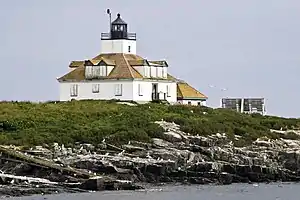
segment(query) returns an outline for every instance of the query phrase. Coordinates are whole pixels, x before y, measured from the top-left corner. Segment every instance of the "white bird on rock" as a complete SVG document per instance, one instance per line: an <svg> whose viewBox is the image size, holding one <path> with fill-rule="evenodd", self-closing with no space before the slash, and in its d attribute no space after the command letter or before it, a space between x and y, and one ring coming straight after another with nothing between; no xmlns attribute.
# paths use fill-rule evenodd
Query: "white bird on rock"
<svg viewBox="0 0 300 200"><path fill-rule="evenodd" d="M149 152L147 152L146 158L151 159L153 158L151 157Z"/></svg>

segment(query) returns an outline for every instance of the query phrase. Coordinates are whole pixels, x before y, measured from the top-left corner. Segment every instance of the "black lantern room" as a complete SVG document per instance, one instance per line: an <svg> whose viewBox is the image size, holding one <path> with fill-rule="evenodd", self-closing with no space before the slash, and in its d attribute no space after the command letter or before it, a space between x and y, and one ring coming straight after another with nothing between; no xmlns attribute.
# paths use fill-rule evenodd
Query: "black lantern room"
<svg viewBox="0 0 300 200"><path fill-rule="evenodd" d="M127 23L121 19L120 14L117 14L117 18L112 22L111 27L111 38L114 39L127 39Z"/></svg>
<svg viewBox="0 0 300 200"><path fill-rule="evenodd" d="M128 28L127 23L123 20L121 18L120 14L117 14L117 18L111 23L110 29L111 29L109 34L105 33L102 33L102 35L101 39L104 40L118 40L122 39L131 40L136 40L136 34L134 33L128 33Z"/></svg>

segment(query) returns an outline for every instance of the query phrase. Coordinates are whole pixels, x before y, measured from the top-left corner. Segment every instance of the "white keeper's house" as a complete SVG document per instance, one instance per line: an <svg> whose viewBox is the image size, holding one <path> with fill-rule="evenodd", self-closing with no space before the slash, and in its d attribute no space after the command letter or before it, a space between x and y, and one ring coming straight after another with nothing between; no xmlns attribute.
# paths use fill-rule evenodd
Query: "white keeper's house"
<svg viewBox="0 0 300 200"><path fill-rule="evenodd" d="M119 13L116 19L110 25L110 33L101 33L101 53L93 58L77 61L72 61L69 66L69 72L58 79L60 86L60 101L91 99L107 100L112 99L117 99L127 101L135 101L139 103L144 103L156 100L165 100L172 104L206 105L207 97L184 81L176 79L168 73L168 63L164 60L149 60L137 55L136 40L136 34L127 32L128 26L121 18Z"/></svg>

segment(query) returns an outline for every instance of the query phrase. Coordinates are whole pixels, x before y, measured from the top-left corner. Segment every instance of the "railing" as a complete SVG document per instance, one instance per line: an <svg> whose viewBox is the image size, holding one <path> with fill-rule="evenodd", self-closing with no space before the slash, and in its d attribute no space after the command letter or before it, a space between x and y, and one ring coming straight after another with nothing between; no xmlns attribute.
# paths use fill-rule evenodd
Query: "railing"
<svg viewBox="0 0 300 200"><path fill-rule="evenodd" d="M111 34L112 33L101 33L101 39L104 40L108 40L112 39ZM136 40L136 33L127 33L127 36L123 39Z"/></svg>
<svg viewBox="0 0 300 200"><path fill-rule="evenodd" d="M167 98L167 94L165 93L163 93L163 99L161 99L159 95L161 94L157 93L152 93L152 100L166 100Z"/></svg>
<svg viewBox="0 0 300 200"><path fill-rule="evenodd" d="M136 40L136 33L127 33L127 38L132 40Z"/></svg>
<svg viewBox="0 0 300 200"><path fill-rule="evenodd" d="M109 33L101 33L101 39L111 39L111 34Z"/></svg>

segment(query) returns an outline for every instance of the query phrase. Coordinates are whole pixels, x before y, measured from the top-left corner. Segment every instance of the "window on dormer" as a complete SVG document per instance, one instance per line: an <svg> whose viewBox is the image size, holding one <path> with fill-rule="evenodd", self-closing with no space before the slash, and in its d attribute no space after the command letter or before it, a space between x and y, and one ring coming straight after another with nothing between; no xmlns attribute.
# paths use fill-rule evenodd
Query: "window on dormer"
<svg viewBox="0 0 300 200"><path fill-rule="evenodd" d="M107 76L107 70L106 66L100 66L100 73L99 71L100 76Z"/></svg>
<svg viewBox="0 0 300 200"><path fill-rule="evenodd" d="M164 67L155 67L157 68L157 72L158 72L157 76L161 78L163 77L163 70L162 72L163 68Z"/></svg>
<svg viewBox="0 0 300 200"><path fill-rule="evenodd" d="M92 66L86 66L85 69L85 76L87 79L91 79L93 77Z"/></svg>
<svg viewBox="0 0 300 200"><path fill-rule="evenodd" d="M95 78L99 77L100 75L100 67L98 66L92 66L92 77Z"/></svg>
<svg viewBox="0 0 300 200"><path fill-rule="evenodd" d="M149 66L145 66L145 75L146 77L150 77L150 67Z"/></svg>
<svg viewBox="0 0 300 200"><path fill-rule="evenodd" d="M167 78L167 68L166 67L162 67L162 76L163 78Z"/></svg>

